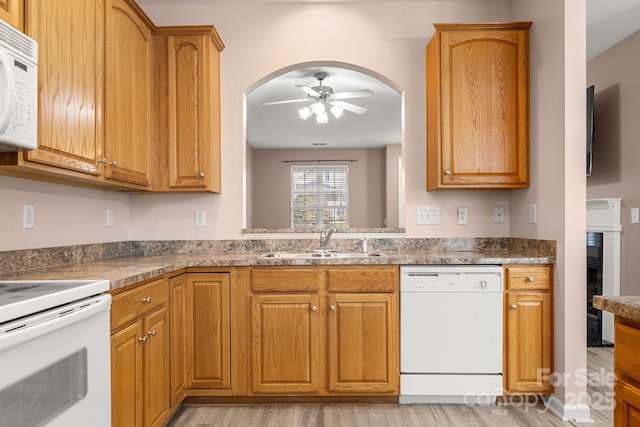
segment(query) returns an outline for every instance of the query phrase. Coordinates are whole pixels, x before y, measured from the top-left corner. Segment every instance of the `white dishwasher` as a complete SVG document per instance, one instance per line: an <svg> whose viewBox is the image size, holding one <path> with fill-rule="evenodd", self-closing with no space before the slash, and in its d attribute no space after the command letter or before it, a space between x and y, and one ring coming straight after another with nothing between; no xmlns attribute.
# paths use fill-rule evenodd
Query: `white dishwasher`
<svg viewBox="0 0 640 427"><path fill-rule="evenodd" d="M400 297L400 341L401 345L400 380L400 403L494 403L496 396L502 395L503 309L503 292L502 267L494 265L467 265L463 266L441 265L401 266Z"/></svg>

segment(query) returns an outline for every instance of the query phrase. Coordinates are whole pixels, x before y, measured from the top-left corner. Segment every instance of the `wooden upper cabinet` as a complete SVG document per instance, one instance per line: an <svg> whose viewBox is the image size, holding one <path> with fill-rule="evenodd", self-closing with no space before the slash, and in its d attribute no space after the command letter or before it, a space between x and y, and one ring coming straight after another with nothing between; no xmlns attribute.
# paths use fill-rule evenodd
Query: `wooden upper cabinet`
<svg viewBox="0 0 640 427"><path fill-rule="evenodd" d="M0 0L0 19L8 23L18 29L22 31L23 30L24 16L24 11L23 0Z"/></svg>
<svg viewBox="0 0 640 427"><path fill-rule="evenodd" d="M95 176L100 173L99 160L102 155L103 134L101 121L103 98L104 40L104 4L99 1L58 0L54 1L26 0L25 4L27 9L25 27L25 33L39 43L38 90L38 150L24 151L20 163L30 162Z"/></svg>
<svg viewBox="0 0 640 427"><path fill-rule="evenodd" d="M106 98L105 136L106 178L142 185L149 185L149 153L151 138L152 101L151 88L153 67L152 54L152 24L133 0L107 0L107 37Z"/></svg>
<svg viewBox="0 0 640 427"><path fill-rule="evenodd" d="M160 27L155 31L156 40L154 46L156 69L154 76L156 134L154 138L154 158L159 164L155 171L153 189L159 191L202 191L221 192L220 129L219 52L225 47L213 26L191 26L187 27Z"/></svg>
<svg viewBox="0 0 640 427"><path fill-rule="evenodd" d="M427 132L427 190L446 189L504 189L529 187L529 29L531 21L499 24L435 24L436 31L428 45L426 54Z"/></svg>

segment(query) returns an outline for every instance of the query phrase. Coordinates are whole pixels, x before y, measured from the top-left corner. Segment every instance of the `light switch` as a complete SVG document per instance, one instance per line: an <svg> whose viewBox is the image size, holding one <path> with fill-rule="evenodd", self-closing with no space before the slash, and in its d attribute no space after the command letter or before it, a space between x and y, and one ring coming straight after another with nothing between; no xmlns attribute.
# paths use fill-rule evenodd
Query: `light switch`
<svg viewBox="0 0 640 427"><path fill-rule="evenodd" d="M416 224L422 225L426 224L431 225L436 224L440 224L440 208L434 207L416 207Z"/></svg>

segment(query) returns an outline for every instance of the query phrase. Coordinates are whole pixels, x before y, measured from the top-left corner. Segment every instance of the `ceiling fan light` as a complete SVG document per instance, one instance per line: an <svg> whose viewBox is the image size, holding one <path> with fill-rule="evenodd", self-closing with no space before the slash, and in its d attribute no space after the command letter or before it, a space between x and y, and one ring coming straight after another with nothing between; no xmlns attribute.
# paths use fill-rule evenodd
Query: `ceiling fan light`
<svg viewBox="0 0 640 427"><path fill-rule="evenodd" d="M311 110L317 115L325 114L326 109L325 108L324 104L320 102L315 102L315 103L311 105Z"/></svg>
<svg viewBox="0 0 640 427"><path fill-rule="evenodd" d="M298 110L300 118L304 120L305 120L312 116L314 114L309 106L307 106L303 108L299 110Z"/></svg>
<svg viewBox="0 0 640 427"><path fill-rule="evenodd" d="M316 119L317 124L327 124L328 122L328 116L326 112L322 112L321 114L317 114Z"/></svg>
<svg viewBox="0 0 640 427"><path fill-rule="evenodd" d="M333 105L330 110L333 116L337 119L341 116L344 110L343 108L339 106Z"/></svg>

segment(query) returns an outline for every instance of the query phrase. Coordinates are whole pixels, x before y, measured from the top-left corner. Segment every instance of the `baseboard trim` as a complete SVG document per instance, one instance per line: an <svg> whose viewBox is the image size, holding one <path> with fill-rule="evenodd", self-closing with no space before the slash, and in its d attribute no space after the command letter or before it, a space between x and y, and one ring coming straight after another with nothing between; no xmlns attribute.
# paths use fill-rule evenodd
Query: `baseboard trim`
<svg viewBox="0 0 640 427"><path fill-rule="evenodd" d="M554 395L552 395L544 398L545 406L563 421L574 421L578 423L594 423L594 421L591 417L589 405L568 405L563 402Z"/></svg>

